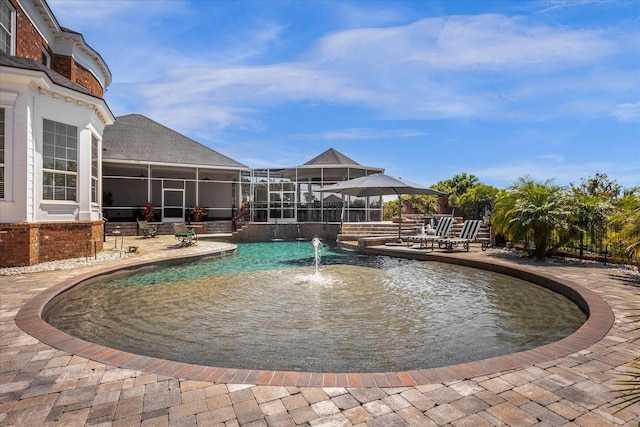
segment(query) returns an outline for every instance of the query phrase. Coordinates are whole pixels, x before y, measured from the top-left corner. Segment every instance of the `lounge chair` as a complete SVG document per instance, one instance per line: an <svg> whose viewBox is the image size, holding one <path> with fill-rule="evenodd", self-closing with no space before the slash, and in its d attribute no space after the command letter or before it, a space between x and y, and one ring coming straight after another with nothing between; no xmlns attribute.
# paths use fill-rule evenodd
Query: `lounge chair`
<svg viewBox="0 0 640 427"><path fill-rule="evenodd" d="M438 246L441 248L446 248L450 252L460 244L461 244L466 251L469 251L469 247L470 243L476 240L482 224L483 220L468 220L464 222L463 227L458 237L451 237L438 240Z"/></svg>
<svg viewBox="0 0 640 427"><path fill-rule="evenodd" d="M191 246L197 244L197 234L193 228L189 228L183 223L174 223L174 235L176 239L180 241L180 246Z"/></svg>
<svg viewBox="0 0 640 427"><path fill-rule="evenodd" d="M137 222L139 231L142 232L144 237L147 238L152 238L156 236L157 234L157 227L154 225L148 223L148 221L144 220L145 221L138 220Z"/></svg>
<svg viewBox="0 0 640 427"><path fill-rule="evenodd" d="M427 248L428 243L431 243L431 250L435 249L434 248L434 243L450 235L452 226L454 222L454 217L450 216L440 218L436 226L434 234L421 234L413 236L409 236L410 241L419 242L421 249Z"/></svg>

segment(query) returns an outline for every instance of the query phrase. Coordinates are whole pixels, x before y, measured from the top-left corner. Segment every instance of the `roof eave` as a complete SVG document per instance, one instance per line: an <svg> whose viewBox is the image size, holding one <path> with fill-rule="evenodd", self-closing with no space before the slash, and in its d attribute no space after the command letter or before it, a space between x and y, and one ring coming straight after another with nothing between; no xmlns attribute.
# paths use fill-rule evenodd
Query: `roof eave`
<svg viewBox="0 0 640 427"><path fill-rule="evenodd" d="M103 154L103 158L102 159L103 163L108 163L130 165L160 166L163 167L174 167L192 169L198 168L199 169L212 169L225 170L248 171L251 169L246 166L230 166L216 165L175 163L139 160L119 159L113 159L108 157Z"/></svg>
<svg viewBox="0 0 640 427"><path fill-rule="evenodd" d="M59 97L64 99L68 102L76 102L80 105L84 105L96 111L105 125L112 125L115 121L115 117L106 103L102 98L90 94L86 94L60 85L52 81L45 72L37 70L32 70L24 68L0 65L0 73L30 80L42 95L48 94L55 97Z"/></svg>

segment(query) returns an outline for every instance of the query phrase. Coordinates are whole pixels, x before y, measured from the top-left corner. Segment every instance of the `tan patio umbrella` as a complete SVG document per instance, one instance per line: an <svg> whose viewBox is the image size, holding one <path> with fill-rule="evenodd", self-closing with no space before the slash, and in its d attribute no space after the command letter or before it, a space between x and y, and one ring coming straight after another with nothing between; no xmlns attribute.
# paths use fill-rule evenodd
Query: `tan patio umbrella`
<svg viewBox="0 0 640 427"><path fill-rule="evenodd" d="M359 197L389 195L397 195L399 203L399 215L398 240L401 241L402 216L402 207L401 198L403 194L445 195L445 193L417 184L399 178L395 178L384 174L375 174L340 182L334 185L323 187L321 191L326 192L332 192Z"/></svg>

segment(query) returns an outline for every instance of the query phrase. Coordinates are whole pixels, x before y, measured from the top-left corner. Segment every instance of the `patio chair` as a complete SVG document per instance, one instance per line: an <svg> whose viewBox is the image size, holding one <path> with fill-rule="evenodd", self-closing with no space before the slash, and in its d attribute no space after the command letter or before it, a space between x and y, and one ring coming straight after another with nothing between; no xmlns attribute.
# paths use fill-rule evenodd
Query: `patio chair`
<svg viewBox="0 0 640 427"><path fill-rule="evenodd" d="M469 247L470 243L476 240L483 220L468 220L464 222L463 227L458 237L451 237L438 240L438 244L439 248L445 248L451 253L460 243L466 251L469 251Z"/></svg>
<svg viewBox="0 0 640 427"><path fill-rule="evenodd" d="M191 246L197 244L197 234L193 228L189 228L186 224L182 223L174 223L174 235L176 239L180 241L180 247Z"/></svg>
<svg viewBox="0 0 640 427"><path fill-rule="evenodd" d="M148 223L148 221L144 220L143 221L139 220L137 222L139 231L142 232L144 237L147 238L152 238L156 236L157 234L157 227L154 225Z"/></svg>
<svg viewBox="0 0 640 427"><path fill-rule="evenodd" d="M431 243L431 250L433 250L435 242L450 235L453 224L455 220L453 216L447 216L440 218L436 226L434 234L421 234L409 237L410 240L421 243L419 249L423 249L428 247L428 243Z"/></svg>

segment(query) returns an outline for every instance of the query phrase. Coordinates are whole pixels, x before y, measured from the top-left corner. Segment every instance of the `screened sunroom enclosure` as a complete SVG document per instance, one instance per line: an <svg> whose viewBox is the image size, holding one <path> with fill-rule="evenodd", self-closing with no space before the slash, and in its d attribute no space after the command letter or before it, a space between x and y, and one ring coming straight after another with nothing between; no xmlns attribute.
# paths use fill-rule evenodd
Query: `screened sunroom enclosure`
<svg viewBox="0 0 640 427"><path fill-rule="evenodd" d="M363 166L334 150L330 149L302 165L290 168L251 169L238 163L223 159L229 166L179 164L175 163L114 159L104 160L102 174L103 215L108 221L127 222L145 219L157 222L210 221L234 220L234 225L247 222L264 223L309 222L365 222L382 220L382 196L357 197L326 192L322 188L340 182L377 173L383 173L384 169ZM150 219L145 207L151 203L154 212Z"/></svg>
<svg viewBox="0 0 640 427"><path fill-rule="evenodd" d="M171 222L194 221L194 207L206 208L206 216L197 219L204 221L226 220L235 219L252 222L351 222L378 221L382 219L382 197L359 198L323 192L322 187L341 181L366 175L371 171L347 168L310 170L300 169L270 169L243 171L236 171L144 165L118 165L110 164L105 166L103 174L103 215L107 220L119 222L143 219L143 212L148 202L152 203L155 213L152 220L156 222Z"/></svg>
<svg viewBox="0 0 640 427"><path fill-rule="evenodd" d="M147 203L151 203L154 209L153 222L170 222L231 220L239 200L242 171L237 169L190 168L167 165L137 164L118 164L111 162L103 166L103 216L110 221L123 222L144 219L144 211ZM205 208L207 214L195 219L194 207Z"/></svg>
<svg viewBox="0 0 640 427"><path fill-rule="evenodd" d="M379 172L381 170L359 167L330 166L318 167L301 166L296 168L280 169L253 169L242 177L242 198L246 209L246 220L252 222L275 222L279 223L292 222L361 222L382 220L382 200L380 196L359 198L323 192L322 188L335 183Z"/></svg>

